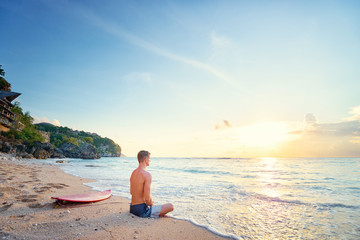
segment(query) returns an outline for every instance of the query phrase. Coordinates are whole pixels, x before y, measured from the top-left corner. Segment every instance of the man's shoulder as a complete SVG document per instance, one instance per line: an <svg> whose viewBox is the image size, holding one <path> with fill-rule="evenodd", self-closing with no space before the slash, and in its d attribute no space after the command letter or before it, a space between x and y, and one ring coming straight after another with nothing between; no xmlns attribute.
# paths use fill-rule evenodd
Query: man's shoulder
<svg viewBox="0 0 360 240"><path fill-rule="evenodd" d="M151 179L151 174L149 172L143 169L140 169L138 168L134 170L133 173L141 175L147 178L148 178L150 177Z"/></svg>
<svg viewBox="0 0 360 240"><path fill-rule="evenodd" d="M147 178L151 178L151 175L148 171L144 170L143 169L142 174Z"/></svg>

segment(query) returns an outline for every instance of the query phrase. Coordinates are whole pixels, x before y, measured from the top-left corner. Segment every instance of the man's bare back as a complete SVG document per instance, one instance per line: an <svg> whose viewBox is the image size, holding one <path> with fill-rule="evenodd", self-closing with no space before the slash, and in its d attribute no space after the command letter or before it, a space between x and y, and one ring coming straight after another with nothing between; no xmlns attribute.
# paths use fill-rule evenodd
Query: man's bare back
<svg viewBox="0 0 360 240"><path fill-rule="evenodd" d="M153 204L153 201L150 192L150 187L152 178L151 174L139 166L138 168L134 170L131 176L130 181L130 192L132 196L131 203L133 205L135 205L145 203L150 206L154 205Z"/></svg>
<svg viewBox="0 0 360 240"><path fill-rule="evenodd" d="M173 205L169 203L167 204L154 206L154 203L151 194L151 187L152 177L150 173L146 171L146 167L150 165L150 153L146 151L139 151L138 156L139 166L132 173L130 180L130 192L132 196L131 201L130 212L138 216L143 217L152 217L165 216L166 213L173 211Z"/></svg>

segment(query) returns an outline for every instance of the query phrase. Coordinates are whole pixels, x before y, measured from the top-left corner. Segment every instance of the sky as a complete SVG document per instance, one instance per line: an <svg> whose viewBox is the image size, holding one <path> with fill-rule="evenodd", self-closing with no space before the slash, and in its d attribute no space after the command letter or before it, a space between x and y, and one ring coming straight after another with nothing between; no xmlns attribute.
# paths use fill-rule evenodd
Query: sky
<svg viewBox="0 0 360 240"><path fill-rule="evenodd" d="M134 156L144 148L157 157L360 157L360 2L344 0L304 1L265 1L217 0L201 1L173 0L156 1L112 0L106 1L82 0L0 0L0 64L5 71L5 79L12 84L12 91L23 93L18 99L24 111L29 111L35 122L48 122L78 130L95 133L112 139L121 146L123 155Z"/></svg>

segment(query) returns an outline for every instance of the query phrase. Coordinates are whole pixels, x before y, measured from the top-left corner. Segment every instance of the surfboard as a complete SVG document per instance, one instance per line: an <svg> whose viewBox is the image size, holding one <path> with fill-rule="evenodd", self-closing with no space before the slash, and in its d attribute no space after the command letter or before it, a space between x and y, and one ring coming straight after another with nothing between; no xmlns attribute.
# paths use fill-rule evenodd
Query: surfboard
<svg viewBox="0 0 360 240"><path fill-rule="evenodd" d="M101 201L107 199L111 197L111 190L105 190L107 191L98 192L86 193L70 195L55 197L50 197L59 201L78 202L83 202L81 203L88 202L94 202Z"/></svg>

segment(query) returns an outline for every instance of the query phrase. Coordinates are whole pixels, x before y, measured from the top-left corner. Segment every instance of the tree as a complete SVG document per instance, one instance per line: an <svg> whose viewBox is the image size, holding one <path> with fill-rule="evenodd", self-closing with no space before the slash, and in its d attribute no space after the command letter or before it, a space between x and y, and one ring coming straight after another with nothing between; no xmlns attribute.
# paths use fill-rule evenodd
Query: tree
<svg viewBox="0 0 360 240"><path fill-rule="evenodd" d="M28 111L24 113L23 112L22 108L20 107L20 103L17 101L16 101L11 109L13 113L17 116L17 120L26 126L28 125L32 125L33 123L33 119Z"/></svg>
<svg viewBox="0 0 360 240"><path fill-rule="evenodd" d="M92 137L83 137L83 140L88 143L93 144L93 142L94 142Z"/></svg>
<svg viewBox="0 0 360 240"><path fill-rule="evenodd" d="M5 72L3 68L2 70L2 65L0 65L0 74L1 76L5 76Z"/></svg>
<svg viewBox="0 0 360 240"><path fill-rule="evenodd" d="M5 76L5 72L3 68L2 70L2 65L0 65L0 90L9 91L11 90L11 84L5 80L6 79L2 77Z"/></svg>

